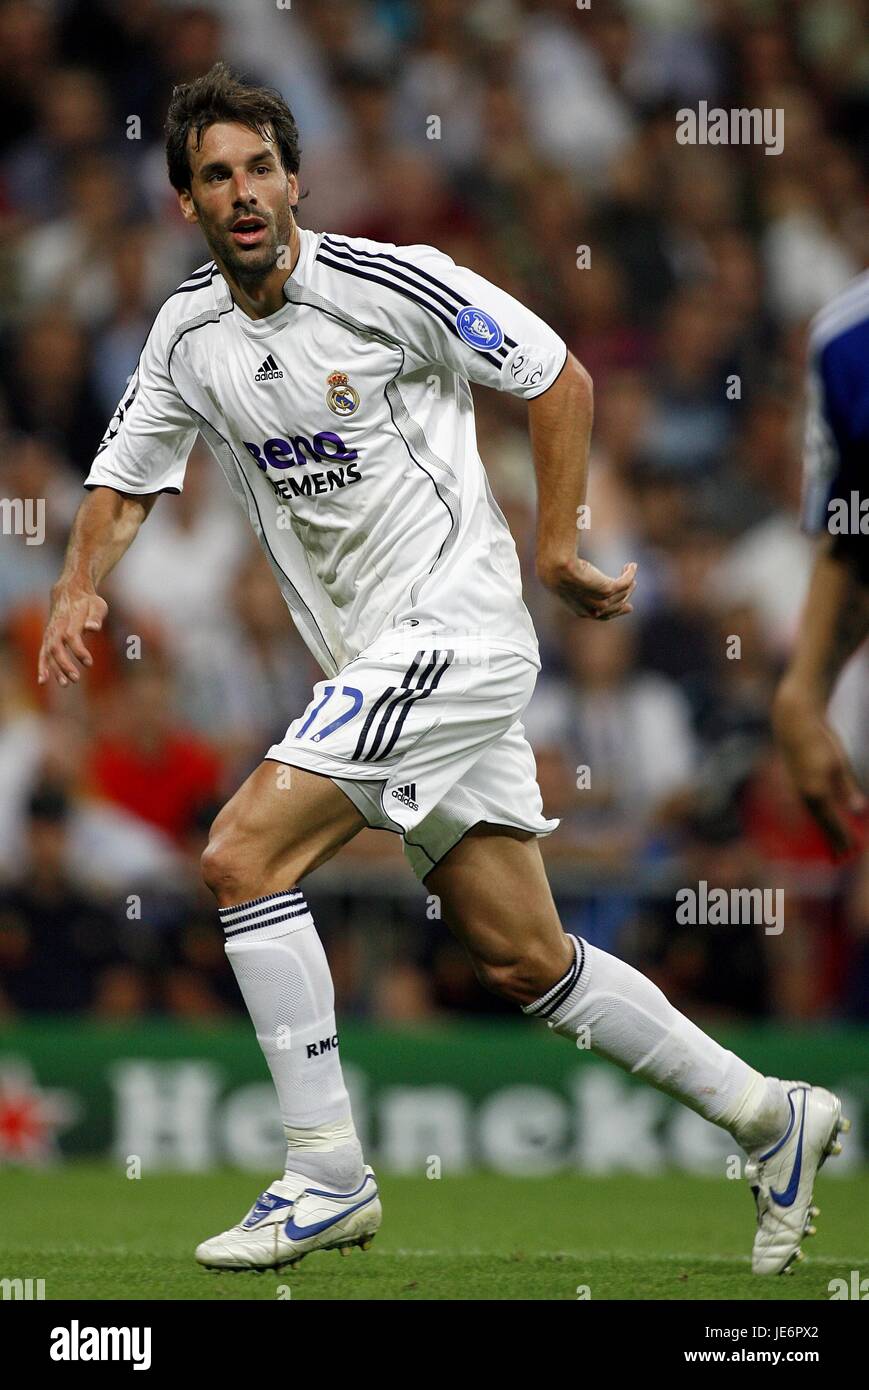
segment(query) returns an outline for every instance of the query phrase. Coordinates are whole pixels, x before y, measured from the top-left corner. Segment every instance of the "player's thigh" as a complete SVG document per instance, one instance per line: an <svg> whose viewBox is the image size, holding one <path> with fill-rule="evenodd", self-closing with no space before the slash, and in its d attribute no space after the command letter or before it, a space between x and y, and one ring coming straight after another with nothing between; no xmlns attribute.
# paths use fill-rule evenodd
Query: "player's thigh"
<svg viewBox="0 0 869 1390"><path fill-rule="evenodd" d="M216 889L254 880L257 895L279 890L297 881L325 860L366 825L364 818L346 794L328 777L267 759L256 768L215 818L203 860L203 872L209 885Z"/></svg>
<svg viewBox="0 0 869 1390"><path fill-rule="evenodd" d="M536 834L504 825L481 823L472 827L425 878L426 888L440 897L442 915L453 933L466 946L482 979L496 984L500 974L517 970L536 985L544 979L543 992L569 967L573 956L553 899Z"/></svg>

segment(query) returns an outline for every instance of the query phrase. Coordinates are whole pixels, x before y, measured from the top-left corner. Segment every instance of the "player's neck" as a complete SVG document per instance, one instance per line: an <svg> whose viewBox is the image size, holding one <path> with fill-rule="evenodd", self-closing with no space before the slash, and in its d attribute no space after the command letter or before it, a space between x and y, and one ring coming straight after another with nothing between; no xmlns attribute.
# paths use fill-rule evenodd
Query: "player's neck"
<svg viewBox="0 0 869 1390"><path fill-rule="evenodd" d="M295 268L300 254L301 244L298 227L293 224L288 248L282 248L285 252L289 250L289 258L279 257L279 262L269 273L258 279L241 281L222 265L221 270L234 300L245 314L252 319L263 319L277 312L286 302L283 291L284 284Z"/></svg>

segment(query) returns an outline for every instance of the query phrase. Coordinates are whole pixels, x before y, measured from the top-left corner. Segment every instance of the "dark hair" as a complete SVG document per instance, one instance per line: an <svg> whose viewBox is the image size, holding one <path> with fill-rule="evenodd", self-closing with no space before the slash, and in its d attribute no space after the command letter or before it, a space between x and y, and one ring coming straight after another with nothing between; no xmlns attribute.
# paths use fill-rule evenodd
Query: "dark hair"
<svg viewBox="0 0 869 1390"><path fill-rule="evenodd" d="M193 133L195 147L200 147L203 131L217 122L234 122L275 140L285 172L297 174L300 166L299 132L291 111L281 95L273 89L244 84L224 62L218 62L204 75L189 83L174 87L169 105L165 128L168 171L171 184L179 191L190 190L191 174L188 152L188 136Z"/></svg>

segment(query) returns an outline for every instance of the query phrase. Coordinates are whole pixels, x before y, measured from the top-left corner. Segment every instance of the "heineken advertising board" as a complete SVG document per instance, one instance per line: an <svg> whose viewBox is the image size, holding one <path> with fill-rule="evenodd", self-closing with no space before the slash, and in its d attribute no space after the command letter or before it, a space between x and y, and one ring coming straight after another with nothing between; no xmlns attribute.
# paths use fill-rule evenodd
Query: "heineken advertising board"
<svg viewBox="0 0 869 1390"><path fill-rule="evenodd" d="M433 1154L452 1172L481 1166L509 1174L542 1175L565 1170L654 1173L668 1167L716 1173L735 1146L730 1136L619 1070L543 1030L518 1022L390 1028L347 1024L341 1031L340 1048L358 1129L370 1157L395 1172L418 1172ZM274 1089L251 1029L244 1023L208 1027L155 1022L123 1028L89 1022L45 1020L0 1028L0 1163L42 1163L98 1155L122 1163L137 1155L144 1167L201 1171L222 1163L262 1172L282 1165L283 1142ZM764 1072L829 1085L842 1094L854 1128L836 1170L843 1173L869 1159L869 1029L786 1030L761 1028L719 1033L720 1040Z"/></svg>

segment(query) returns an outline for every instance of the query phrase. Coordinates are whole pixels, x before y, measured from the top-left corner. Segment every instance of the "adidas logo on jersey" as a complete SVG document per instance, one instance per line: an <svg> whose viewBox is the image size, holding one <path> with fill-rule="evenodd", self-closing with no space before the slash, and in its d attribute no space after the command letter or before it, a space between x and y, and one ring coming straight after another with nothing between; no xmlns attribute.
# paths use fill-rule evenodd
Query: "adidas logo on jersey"
<svg viewBox="0 0 869 1390"><path fill-rule="evenodd" d="M416 783L410 783L392 790L391 795L403 804L407 805L410 809L416 810L420 809L416 800Z"/></svg>
<svg viewBox="0 0 869 1390"><path fill-rule="evenodd" d="M282 379L284 375L272 354L269 354L256 373L254 378L255 382L262 382L277 379Z"/></svg>

